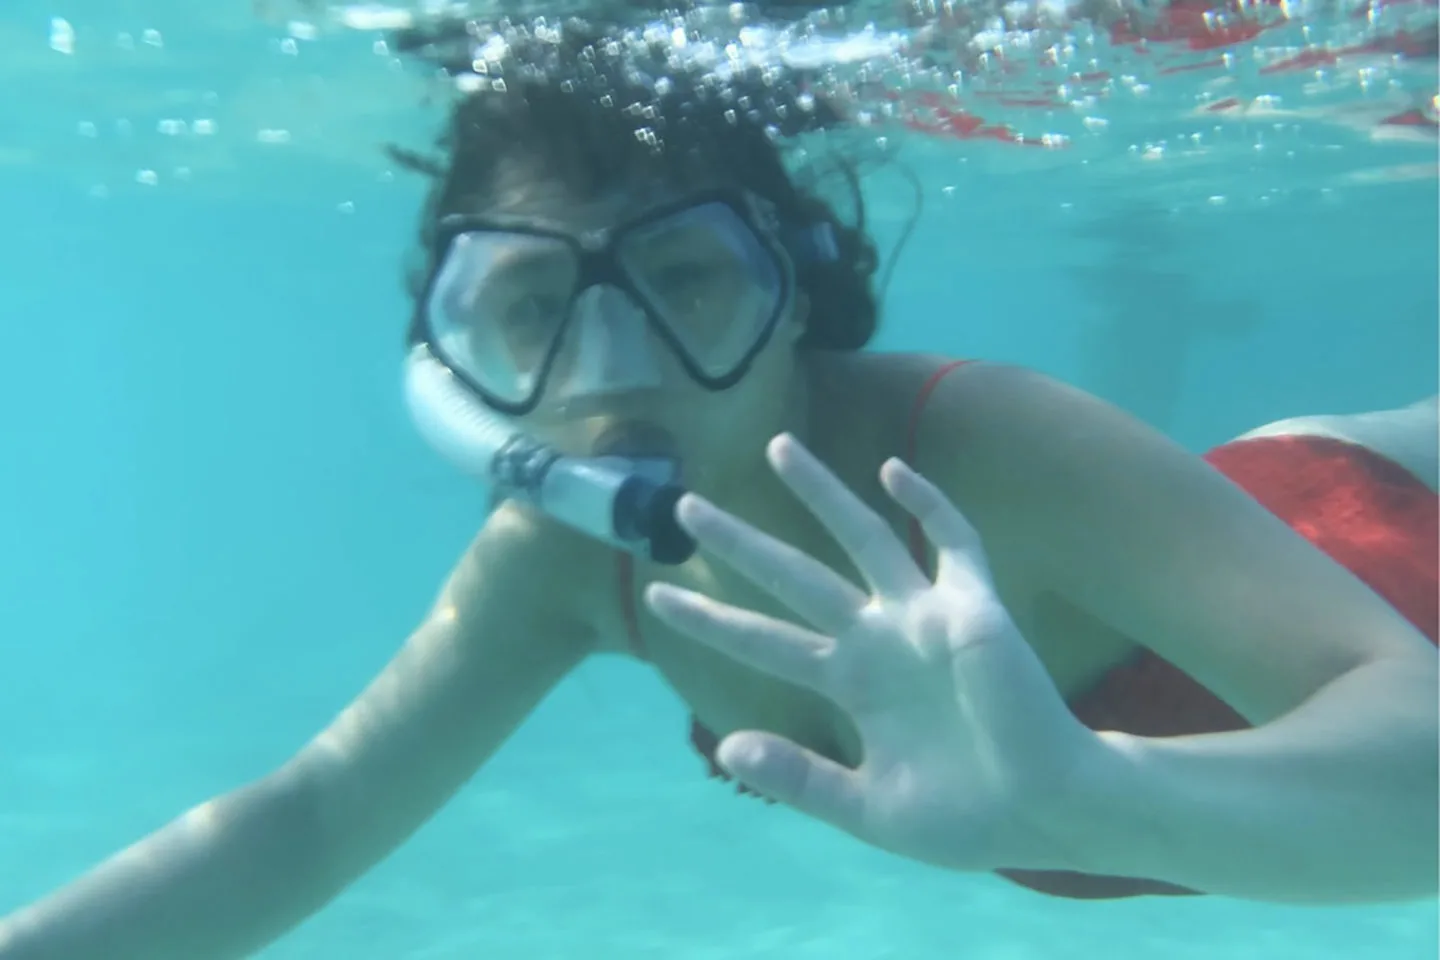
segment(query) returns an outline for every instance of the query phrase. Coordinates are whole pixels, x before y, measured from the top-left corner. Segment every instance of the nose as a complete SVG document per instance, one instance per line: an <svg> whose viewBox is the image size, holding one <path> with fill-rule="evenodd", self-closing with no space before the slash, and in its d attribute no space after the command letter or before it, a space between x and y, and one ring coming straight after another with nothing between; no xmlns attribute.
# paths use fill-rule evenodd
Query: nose
<svg viewBox="0 0 1440 960"><path fill-rule="evenodd" d="M626 293L613 287L595 286L586 291L577 299L570 340L570 363L560 399L577 399L659 388L661 375L654 351L653 339L644 312Z"/></svg>

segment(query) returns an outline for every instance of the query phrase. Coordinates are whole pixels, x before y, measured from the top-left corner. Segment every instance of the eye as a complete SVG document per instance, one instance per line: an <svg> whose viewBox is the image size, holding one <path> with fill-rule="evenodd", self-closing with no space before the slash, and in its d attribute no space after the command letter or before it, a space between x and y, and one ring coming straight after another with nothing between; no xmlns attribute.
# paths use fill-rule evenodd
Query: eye
<svg viewBox="0 0 1440 960"><path fill-rule="evenodd" d="M677 261L664 265L657 271L656 280L657 284L668 293L682 295L688 293L693 294L710 285L719 281L722 271L714 260L692 259L681 261Z"/></svg>
<svg viewBox="0 0 1440 960"><path fill-rule="evenodd" d="M501 321L515 334L540 336L547 333L559 319L565 308L565 300L557 294L550 293L530 292L511 298L502 311Z"/></svg>

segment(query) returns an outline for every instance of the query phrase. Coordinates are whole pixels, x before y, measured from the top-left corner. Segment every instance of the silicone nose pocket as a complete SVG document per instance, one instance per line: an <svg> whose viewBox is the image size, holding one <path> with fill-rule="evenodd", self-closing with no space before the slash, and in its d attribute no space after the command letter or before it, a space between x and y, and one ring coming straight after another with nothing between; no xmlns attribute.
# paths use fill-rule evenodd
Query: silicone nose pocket
<svg viewBox="0 0 1440 960"><path fill-rule="evenodd" d="M556 386L559 397L593 396L660 387L661 378L644 312L622 290L598 284L583 292L576 301L571 340L566 351L571 357Z"/></svg>

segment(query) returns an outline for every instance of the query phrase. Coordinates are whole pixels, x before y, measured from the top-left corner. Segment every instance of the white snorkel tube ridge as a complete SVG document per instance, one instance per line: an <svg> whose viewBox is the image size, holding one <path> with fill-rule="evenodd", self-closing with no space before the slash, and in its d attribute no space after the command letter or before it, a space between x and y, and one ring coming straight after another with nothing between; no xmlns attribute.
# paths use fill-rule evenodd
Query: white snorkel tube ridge
<svg viewBox="0 0 1440 960"><path fill-rule="evenodd" d="M410 413L420 433L436 450L467 473L485 482L496 499L516 499L583 533L663 564L681 564L695 552L695 543L676 521L674 507L686 490L668 477L660 476L643 461L618 456L570 457L529 437L485 406L424 344L412 347L405 363L405 394Z"/></svg>

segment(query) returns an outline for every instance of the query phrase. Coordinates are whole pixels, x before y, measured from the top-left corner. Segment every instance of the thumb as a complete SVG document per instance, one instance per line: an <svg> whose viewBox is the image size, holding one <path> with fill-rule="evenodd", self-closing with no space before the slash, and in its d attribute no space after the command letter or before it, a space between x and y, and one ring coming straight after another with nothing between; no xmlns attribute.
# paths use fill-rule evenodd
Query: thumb
<svg viewBox="0 0 1440 960"><path fill-rule="evenodd" d="M721 767L734 778L759 793L850 833L860 833L864 808L859 776L854 771L783 738L763 732L743 731L728 735L718 746L716 758Z"/></svg>

